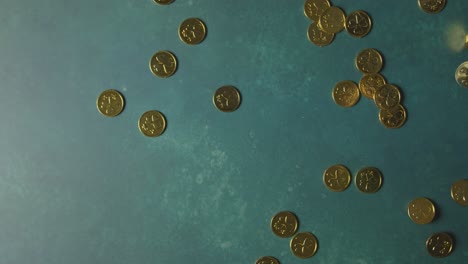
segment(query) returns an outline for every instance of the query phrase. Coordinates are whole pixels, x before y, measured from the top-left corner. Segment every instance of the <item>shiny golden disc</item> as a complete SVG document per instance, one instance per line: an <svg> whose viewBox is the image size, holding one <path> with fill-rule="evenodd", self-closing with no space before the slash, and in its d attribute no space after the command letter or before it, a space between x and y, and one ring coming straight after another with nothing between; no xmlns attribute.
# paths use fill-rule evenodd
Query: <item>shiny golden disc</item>
<svg viewBox="0 0 468 264"><path fill-rule="evenodd" d="M401 98L401 93L399 89L399 88L394 85L390 84L386 84L377 88L375 91L374 96L374 100L375 104L380 108L378 109L392 109L396 107L400 104Z"/></svg>
<svg viewBox="0 0 468 264"><path fill-rule="evenodd" d="M154 2L162 5L167 5L172 3L173 2L175 1L173 0L154 0Z"/></svg>
<svg viewBox="0 0 468 264"><path fill-rule="evenodd" d="M239 93L238 89L232 86L224 86L218 89L217 89L213 96L213 102L217 109L218 108L220 111L225 112L231 112L235 111L240 105L241 101L240 91Z"/></svg>
<svg viewBox="0 0 468 264"><path fill-rule="evenodd" d="M352 81L346 80L347 81L342 81L336 84L334 88L332 93L332 97L336 104L337 104L343 107L351 107L353 106L359 101L360 97L360 93L357 84Z"/></svg>
<svg viewBox="0 0 468 264"><path fill-rule="evenodd" d="M451 253L453 249L453 239L450 234L444 233L437 233L432 235L427 239L426 244L426 248L429 254L433 257L439 258L446 257L451 254Z"/></svg>
<svg viewBox="0 0 468 264"><path fill-rule="evenodd" d="M463 206L468 206L468 180L464 179L463 179L454 183L451 188L451 197L452 197L454 201Z"/></svg>
<svg viewBox="0 0 468 264"><path fill-rule="evenodd" d="M308 30L307 34L309 41L316 45L321 47L326 46L332 43L334 39L335 35L335 34L331 33L327 33L321 30L316 22L312 22L309 27Z"/></svg>
<svg viewBox="0 0 468 264"><path fill-rule="evenodd" d="M291 240L290 243L290 247L293 254L297 257L305 259L305 258L309 258L315 255L318 249L318 242L316 238L312 233L306 232L296 234Z"/></svg>
<svg viewBox="0 0 468 264"><path fill-rule="evenodd" d="M256 261L255 264L280 264L280 263L276 258L269 256L265 256L261 258Z"/></svg>
<svg viewBox="0 0 468 264"><path fill-rule="evenodd" d="M378 191L381 187L382 185L383 177L380 171L376 168L370 167L369 167L361 169L356 175L355 182L357 187L361 192L368 193L374 193Z"/></svg>
<svg viewBox="0 0 468 264"><path fill-rule="evenodd" d="M316 22L318 22L321 14L332 5L330 3L328 0L306 0L305 3L304 8L304 12L305 16Z"/></svg>
<svg viewBox="0 0 468 264"><path fill-rule="evenodd" d="M379 115L379 119L382 124L387 128L389 128L394 129L402 127L406 121L407 117L407 113L405 108L401 105L399 105L391 109L380 109Z"/></svg>
<svg viewBox="0 0 468 264"><path fill-rule="evenodd" d="M362 50L357 56L355 61L356 67L358 70L365 74L374 73L379 73L383 66L383 58L379 51L375 49L370 48L368 49Z"/></svg>
<svg viewBox="0 0 468 264"><path fill-rule="evenodd" d="M185 43L191 45L195 45L200 43L205 39L206 35L207 32L206 27L203 21L197 18L189 18L182 22L179 28L179 38Z"/></svg>
<svg viewBox="0 0 468 264"><path fill-rule="evenodd" d="M345 166L341 165L334 165L326 169L323 175L323 179L325 186L331 190L336 192L340 192L346 190L348 187L351 181L351 174L349 170Z"/></svg>
<svg viewBox="0 0 468 264"><path fill-rule="evenodd" d="M318 25L320 29L328 33L333 33L335 34L343 30L345 26L345 20L346 18L344 12L340 8L335 6L332 6L328 8L320 15L320 17Z"/></svg>
<svg viewBox="0 0 468 264"><path fill-rule="evenodd" d="M372 21L370 17L365 11L359 10L353 12L347 16L345 23L345 28L348 33L352 36L357 38L361 38L367 35L370 31L372 27Z"/></svg>
<svg viewBox="0 0 468 264"><path fill-rule="evenodd" d="M146 112L140 117L138 124L140 132L144 135L150 137L156 137L162 135L166 128L166 120L164 116L161 112L154 110Z"/></svg>
<svg viewBox="0 0 468 264"><path fill-rule="evenodd" d="M101 93L98 98L96 102L96 105L99 112L103 115L109 117L114 117L118 115L123 111L125 104L124 98L122 94L116 90L110 89Z"/></svg>
<svg viewBox="0 0 468 264"><path fill-rule="evenodd" d="M150 61L150 62L149 66L152 73L157 76L162 78L166 78L171 76L176 72L177 68L177 60L175 56L171 52L167 51L159 51L153 55Z"/></svg>
<svg viewBox="0 0 468 264"><path fill-rule="evenodd" d="M364 74L359 83L359 89L362 95L363 95L368 98L373 100L376 89L386 84L386 82L385 78L381 75L377 73L373 73L369 74Z"/></svg>
<svg viewBox="0 0 468 264"><path fill-rule="evenodd" d="M278 213L271 219L271 228L274 234L280 237L285 238L289 237L295 234L298 228L298 220L296 216L291 212L287 211L283 211Z"/></svg>
<svg viewBox="0 0 468 264"><path fill-rule="evenodd" d="M436 213L436 210L434 204L429 199L425 198L418 198L413 200L408 204L408 206L407 211L409 216L412 221L418 224L427 224L432 222L435 217Z"/></svg>
<svg viewBox="0 0 468 264"><path fill-rule="evenodd" d="M419 7L425 12L431 14L435 14L441 12L444 8L446 4L446 0L418 0Z"/></svg>

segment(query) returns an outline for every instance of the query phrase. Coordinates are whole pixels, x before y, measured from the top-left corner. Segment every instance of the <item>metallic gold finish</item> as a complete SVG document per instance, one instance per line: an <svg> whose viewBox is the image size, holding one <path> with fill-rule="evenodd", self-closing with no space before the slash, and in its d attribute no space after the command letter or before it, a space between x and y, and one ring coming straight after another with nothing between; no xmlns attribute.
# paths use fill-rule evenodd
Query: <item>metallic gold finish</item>
<svg viewBox="0 0 468 264"><path fill-rule="evenodd" d="M271 228L274 234L280 237L285 238L290 237L295 234L298 228L298 220L296 216L291 212L287 211L283 211L276 214L271 220Z"/></svg>
<svg viewBox="0 0 468 264"><path fill-rule="evenodd" d="M293 254L297 257L305 259L314 256L318 249L318 242L316 238L312 233L306 232L296 234L291 240L290 243L290 247Z"/></svg>
<svg viewBox="0 0 468 264"><path fill-rule="evenodd" d="M407 117L406 109L401 105L399 105L391 109L380 109L379 115L379 119L382 124L387 128L395 129L398 128L402 127L406 121Z"/></svg>
<svg viewBox="0 0 468 264"><path fill-rule="evenodd" d="M345 28L348 33L352 36L357 38L361 38L367 35L370 31L372 27L372 21L370 17L365 11L359 10L353 12L347 16L345 23Z"/></svg>
<svg viewBox="0 0 468 264"><path fill-rule="evenodd" d="M359 83L359 89L362 95L363 95L368 98L373 100L376 89L386 84L386 82L385 78L381 75L377 73L373 73L369 74L364 74Z"/></svg>
<svg viewBox="0 0 468 264"><path fill-rule="evenodd" d="M432 222L435 217L436 213L436 209L433 203L429 199L425 198L419 198L412 200L408 205L408 210L407 208L408 215L412 221L418 224L427 224Z"/></svg>
<svg viewBox="0 0 468 264"><path fill-rule="evenodd" d="M463 179L454 183L451 188L451 197L459 204L463 206L468 206L468 180L464 179Z"/></svg>
<svg viewBox="0 0 468 264"><path fill-rule="evenodd" d="M379 73L383 66L383 60L382 56L378 50L370 48L368 49L363 50L357 55L355 63L358 70L365 74L368 73Z"/></svg>
<svg viewBox="0 0 468 264"><path fill-rule="evenodd" d="M336 84L334 88L332 93L332 97L336 104L337 104L344 107L351 107L353 106L359 101L360 97L360 93L357 84L352 81L346 80L347 81L342 81Z"/></svg>
<svg viewBox="0 0 468 264"><path fill-rule="evenodd" d="M381 187L383 179L383 177L380 171L376 168L371 167L367 167L362 169L357 173L355 180L356 185L358 189L362 192L367 193L374 193L378 191Z"/></svg>
<svg viewBox="0 0 468 264"><path fill-rule="evenodd" d="M376 89L374 96L374 101L377 106L381 109L392 109L396 107L400 104L401 98L401 94L399 88L394 85L390 84L386 84Z"/></svg>
<svg viewBox="0 0 468 264"><path fill-rule="evenodd" d="M167 5L172 3L173 2L175 1L173 0L154 0L154 2L162 5Z"/></svg>
<svg viewBox="0 0 468 264"><path fill-rule="evenodd" d="M348 187L351 181L351 174L349 170L349 169L342 165L334 165L326 169L323 175L323 179L325 186L331 190L336 192L340 192L346 190Z"/></svg>
<svg viewBox="0 0 468 264"><path fill-rule="evenodd" d="M264 257L263 257L259 259L254 263L256 264L280 264L280 262L275 258L270 256L266 256Z"/></svg>
<svg viewBox="0 0 468 264"><path fill-rule="evenodd" d="M138 124L140 132L146 136L151 137L156 137L162 135L166 128L166 120L164 116L161 112L154 110L146 112L140 117Z"/></svg>
<svg viewBox="0 0 468 264"><path fill-rule="evenodd" d="M225 112L232 112L236 110L240 105L241 101L241 97L239 92L238 89L232 86L223 86L217 90L213 96L213 102L214 104L220 111Z"/></svg>
<svg viewBox="0 0 468 264"><path fill-rule="evenodd" d="M304 12L305 16L316 22L318 22L322 13L331 6L330 2L327 0L306 0L304 7Z"/></svg>
<svg viewBox="0 0 468 264"><path fill-rule="evenodd" d="M336 34L328 33L327 33L321 30L316 22L312 22L309 27L308 30L307 34L309 41L316 45L321 47L326 46L332 43Z"/></svg>
<svg viewBox="0 0 468 264"><path fill-rule="evenodd" d="M123 111L125 104L124 98L122 94L119 92L115 90L110 89L101 93L98 98L96 102L96 105L99 112L103 115L109 117L114 117L118 115Z"/></svg>
<svg viewBox="0 0 468 264"><path fill-rule="evenodd" d="M343 30L345 26L345 22L346 18L344 12L339 8L335 6L331 6L323 12L320 16L319 22L318 25L320 29L328 33L333 33L335 34Z"/></svg>
<svg viewBox="0 0 468 264"><path fill-rule="evenodd" d="M446 0L418 0L419 7L425 12L431 14L435 14L441 12L444 8L446 4Z"/></svg>
<svg viewBox="0 0 468 264"><path fill-rule="evenodd" d="M189 18L182 22L179 28L179 38L185 43L191 45L195 45L200 43L205 39L207 32L204 22L197 18Z"/></svg>
<svg viewBox="0 0 468 264"><path fill-rule="evenodd" d="M439 258L446 257L451 254L451 253L453 249L453 239L450 234L444 233L437 233L432 235L427 239L426 244L426 248L429 254L433 257Z"/></svg>
<svg viewBox="0 0 468 264"><path fill-rule="evenodd" d="M157 76L162 78L166 78L171 76L176 72L177 68L177 60L175 56L171 52L167 51L159 51L153 55L150 61L149 66L152 73Z"/></svg>
<svg viewBox="0 0 468 264"><path fill-rule="evenodd" d="M455 78L458 84L463 87L468 88L468 61L461 63L458 67L455 73ZM467 46L468 44L468 35L467 37Z"/></svg>

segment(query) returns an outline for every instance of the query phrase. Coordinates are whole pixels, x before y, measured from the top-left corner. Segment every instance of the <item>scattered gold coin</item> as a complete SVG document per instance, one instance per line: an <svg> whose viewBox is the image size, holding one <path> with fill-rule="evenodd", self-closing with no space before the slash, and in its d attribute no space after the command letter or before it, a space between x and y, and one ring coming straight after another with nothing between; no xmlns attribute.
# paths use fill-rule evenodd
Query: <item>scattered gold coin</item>
<svg viewBox="0 0 468 264"><path fill-rule="evenodd" d="M266 256L264 257L263 257L259 259L254 263L256 264L280 264L280 262L275 258L270 256Z"/></svg>
<svg viewBox="0 0 468 264"><path fill-rule="evenodd" d="M381 187L383 179L381 172L376 168L370 167L369 167L361 169L356 175L355 182L357 187L361 192L368 193L374 193L378 191Z"/></svg>
<svg viewBox="0 0 468 264"><path fill-rule="evenodd" d="M101 93L98 98L96 104L98 111L103 115L109 117L114 117L118 115L123 111L125 103L124 98L121 93L115 90L110 89Z"/></svg>
<svg viewBox="0 0 468 264"><path fill-rule="evenodd" d="M162 78L166 78L171 76L176 72L177 66L177 60L175 56L171 52L167 51L159 51L153 55L150 61L150 62L149 66L152 73L157 76Z"/></svg>
<svg viewBox="0 0 468 264"><path fill-rule="evenodd" d="M399 128L403 126L406 121L407 117L406 109L401 105L399 105L391 109L380 109L379 115L379 119L380 121L385 127L390 128Z"/></svg>
<svg viewBox="0 0 468 264"><path fill-rule="evenodd" d="M336 84L334 88L332 93L332 97L336 104L337 104L344 107L349 107L353 106L359 101L360 97L360 93L357 84L351 81L347 80L348 81L342 81Z"/></svg>
<svg viewBox="0 0 468 264"><path fill-rule="evenodd" d="M446 4L446 0L418 0L419 7L425 12L427 13L434 14L441 12L444 8Z"/></svg>
<svg viewBox="0 0 468 264"><path fill-rule="evenodd" d="M382 56L378 50L370 48L368 49L363 50L357 55L355 63L357 68L357 69L363 73L379 73L383 66L383 60Z"/></svg>
<svg viewBox="0 0 468 264"><path fill-rule="evenodd" d="M408 215L412 221L418 224L427 224L432 222L436 214L436 210L434 204L429 199L425 198L419 198L412 200L408 205Z"/></svg>
<svg viewBox="0 0 468 264"><path fill-rule="evenodd" d="M164 116L161 112L154 110L150 110L152 111L145 112L140 118L138 124L140 132L146 136L151 137L156 137L162 135L166 127L166 120Z"/></svg>
<svg viewBox="0 0 468 264"><path fill-rule="evenodd" d="M197 18L189 18L182 22L179 28L179 36L182 41L187 44L192 45L198 44L200 43L205 39L207 31L204 22Z"/></svg>
<svg viewBox="0 0 468 264"><path fill-rule="evenodd" d="M290 243L290 247L292 252L296 257L303 258L309 258L313 256L314 256L317 251L318 247L318 242L316 238L312 233L308 232L297 233L291 240Z"/></svg>
<svg viewBox="0 0 468 264"><path fill-rule="evenodd" d="M240 105L241 101L241 97L239 92L238 89L232 86L223 86L217 90L213 96L213 102L216 107L221 111L226 112L232 112L236 110Z"/></svg>
<svg viewBox="0 0 468 264"><path fill-rule="evenodd" d="M287 211L283 211L278 213L271 219L271 228L274 234L280 237L284 238L289 237L295 234L298 228L298 222L297 217L291 212Z"/></svg>
<svg viewBox="0 0 468 264"><path fill-rule="evenodd" d="M305 16L317 22L318 22L321 14L332 5L330 3L328 0L306 0L304 7L304 12Z"/></svg>
<svg viewBox="0 0 468 264"><path fill-rule="evenodd" d="M320 17L318 25L320 29L328 33L337 33L343 30L345 26L345 20L346 18L344 12L340 8L335 6L332 6L328 8L320 15Z"/></svg>
<svg viewBox="0 0 468 264"><path fill-rule="evenodd" d="M370 74L364 74L359 83L359 87L361 94L368 98L373 100L376 89L386 84L386 82L385 78L381 75L377 73L372 73Z"/></svg>
<svg viewBox="0 0 468 264"><path fill-rule="evenodd" d="M454 201L463 206L468 206L468 180L463 179L454 183L451 188L451 195Z"/></svg>
<svg viewBox="0 0 468 264"><path fill-rule="evenodd" d="M401 98L401 94L399 88L394 85L390 84L386 84L376 89L374 96L374 100L377 106L381 109L392 109L396 107L400 104Z"/></svg>
<svg viewBox="0 0 468 264"><path fill-rule="evenodd" d="M167 5L172 3L173 2L175 1L173 0L154 0L154 2L162 5Z"/></svg>
<svg viewBox="0 0 468 264"><path fill-rule="evenodd" d="M312 22L309 27L308 30L307 34L309 41L318 46L326 46L332 43L334 39L335 35L335 34L322 31L318 26L317 22Z"/></svg>
<svg viewBox="0 0 468 264"><path fill-rule="evenodd" d="M331 190L336 192L340 192L346 190L348 187L351 181L351 174L349 170L345 166L341 165L333 165L325 170L323 177L324 184Z"/></svg>
<svg viewBox="0 0 468 264"><path fill-rule="evenodd" d="M433 257L442 258L442 257L446 257L451 254L453 247L453 239L450 234L444 233L437 233L432 235L427 239L426 244L426 248L429 254Z"/></svg>
<svg viewBox="0 0 468 264"><path fill-rule="evenodd" d="M367 35L370 31L372 27L372 21L370 17L365 11L360 10L356 11L355 11L348 15L345 22L345 26L346 30L350 35L354 37L361 38Z"/></svg>

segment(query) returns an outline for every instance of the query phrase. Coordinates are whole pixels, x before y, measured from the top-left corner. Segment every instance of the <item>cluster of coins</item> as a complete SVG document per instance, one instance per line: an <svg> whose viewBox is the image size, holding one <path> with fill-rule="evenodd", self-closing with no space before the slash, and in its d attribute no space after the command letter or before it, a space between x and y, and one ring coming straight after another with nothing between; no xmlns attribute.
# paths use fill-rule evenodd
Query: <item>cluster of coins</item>
<svg viewBox="0 0 468 264"><path fill-rule="evenodd" d="M367 35L370 31L372 27L372 21L369 15L364 11L360 10L354 11L347 16L342 9L336 6L332 6L328 0L306 0L304 7L304 13L306 17L310 18L312 22L309 27L307 33L309 40L314 44L318 46L326 46L332 43L336 34L340 32L344 29L352 36L357 38L361 38Z"/></svg>
<svg viewBox="0 0 468 264"><path fill-rule="evenodd" d="M332 97L336 104L345 107L352 107L359 101L361 92L366 97L373 100L379 109L379 120L386 128L401 128L406 121L407 117L406 109L401 103L402 98L400 90L396 85L388 84L385 79L380 73L383 67L383 58L380 52L375 49L369 48L359 52L355 60L355 66L363 75L359 83L359 87L355 82L348 80L339 82L335 86L332 93Z"/></svg>
<svg viewBox="0 0 468 264"><path fill-rule="evenodd" d="M435 14L441 12L444 8L446 4L446 0L418 0L418 4L421 9L422 10L427 13L431 14Z"/></svg>
<svg viewBox="0 0 468 264"><path fill-rule="evenodd" d="M323 174L323 181L326 187L332 191L337 192L343 191L347 189L351 182L351 174L348 168L342 165L337 164L327 168ZM355 184L359 191L366 193L375 193L381 188L383 180L383 176L379 169L372 167L367 167L358 171L355 178Z"/></svg>
<svg viewBox="0 0 468 264"><path fill-rule="evenodd" d="M299 226L299 222L295 214L291 212L287 211L282 211L273 216L271 220L271 229L273 233L279 237L283 238L287 238L292 237L290 241L290 247L291 251L296 257L304 259L309 258L315 255L318 249L318 243L317 239L313 233L307 232L301 232L296 234ZM276 258L269 256L265 256L257 260L255 264L278 264L280 263Z"/></svg>

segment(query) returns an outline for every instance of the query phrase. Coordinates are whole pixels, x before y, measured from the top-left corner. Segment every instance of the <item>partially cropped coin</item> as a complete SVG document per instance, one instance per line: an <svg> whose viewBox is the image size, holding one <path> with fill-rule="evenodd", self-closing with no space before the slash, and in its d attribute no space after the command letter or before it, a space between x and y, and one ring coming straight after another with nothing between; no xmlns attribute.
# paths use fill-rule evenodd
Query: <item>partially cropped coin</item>
<svg viewBox="0 0 468 264"><path fill-rule="evenodd" d="M468 61L464 62L465 63L460 64L455 73L455 78L458 84L463 87L468 88Z"/></svg>

